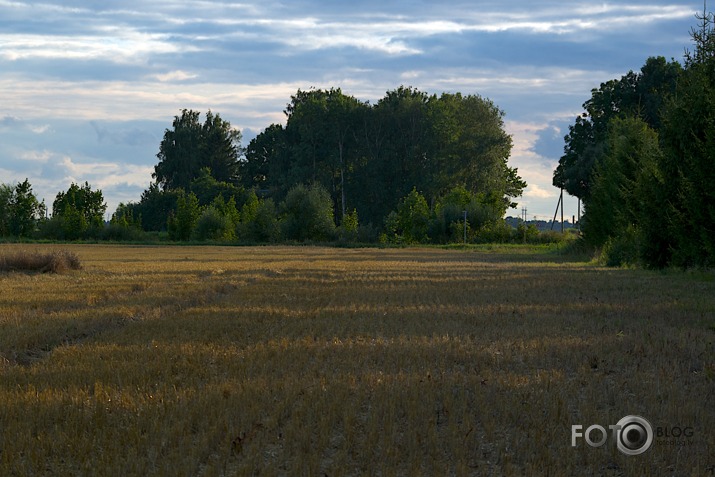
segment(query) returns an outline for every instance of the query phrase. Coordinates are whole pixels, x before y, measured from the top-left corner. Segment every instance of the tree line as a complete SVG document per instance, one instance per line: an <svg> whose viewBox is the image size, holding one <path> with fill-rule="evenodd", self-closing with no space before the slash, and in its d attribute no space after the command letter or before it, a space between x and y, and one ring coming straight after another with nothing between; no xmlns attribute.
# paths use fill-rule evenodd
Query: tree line
<svg viewBox="0 0 715 477"><path fill-rule="evenodd" d="M332 241L445 242L463 240L464 214L467 210L467 234L470 240L511 239L511 230L502 223L504 214L527 185L508 163L513 140L504 130L503 112L491 101L477 95L445 94L432 96L412 88L399 87L373 105L343 93L340 89L297 91L285 109L286 125L272 124L243 148L241 133L219 115L208 110L202 122L200 112L186 109L176 116L161 140L152 182L138 201L119 205L108 225L101 221L106 208L100 191L74 184L54 201L51 219L43 220L46 210L40 202L27 217L31 225L0 230L5 235L69 239L88 238L141 239L143 233L162 233L174 240L215 240L248 242L303 241ZM5 185L7 210L18 210L10 198L27 195L28 181L23 182L24 190Z"/></svg>
<svg viewBox="0 0 715 477"><path fill-rule="evenodd" d="M601 84L583 106L585 111L569 128L563 155L554 174L553 183L583 201L585 211L582 228L585 242L601 250L603 259L611 265L640 264L654 268L670 266L689 267L693 266L712 267L715 263L715 127L715 14L705 11L698 17L699 25L691 30L695 50L686 52L683 64L660 57L650 57L638 73L632 71L620 78Z"/></svg>

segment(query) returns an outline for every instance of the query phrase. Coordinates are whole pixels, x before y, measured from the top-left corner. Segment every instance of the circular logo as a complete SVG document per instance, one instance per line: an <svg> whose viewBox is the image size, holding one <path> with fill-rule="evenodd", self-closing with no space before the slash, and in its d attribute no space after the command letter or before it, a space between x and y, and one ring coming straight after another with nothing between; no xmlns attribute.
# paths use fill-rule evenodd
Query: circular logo
<svg viewBox="0 0 715 477"><path fill-rule="evenodd" d="M644 418L639 416L629 415L621 419L617 424L617 447L624 454L633 456L641 454L648 450L652 444L654 435L652 427L648 421Z"/></svg>

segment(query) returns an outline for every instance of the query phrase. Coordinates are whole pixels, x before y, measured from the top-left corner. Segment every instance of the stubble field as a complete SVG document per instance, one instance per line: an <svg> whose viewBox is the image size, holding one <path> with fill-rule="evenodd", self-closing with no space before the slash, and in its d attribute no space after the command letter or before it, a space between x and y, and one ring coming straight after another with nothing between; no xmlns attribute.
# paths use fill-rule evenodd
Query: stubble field
<svg viewBox="0 0 715 477"><path fill-rule="evenodd" d="M608 475L713 475L715 469L715 284L712 274L607 269L530 248L464 250L418 249L339 249L312 247L178 247L71 245L62 247L79 255L84 269L60 274L0 273L0 475L156 475L181 476L262 475ZM620 453L611 435L602 447L589 447L581 437L572 448L572 424L608 426L631 414L644 416L658 432L681 433L679 439L656 435L650 449L636 457ZM42 251L58 247L39 245L0 245L0 254L19 250Z"/></svg>

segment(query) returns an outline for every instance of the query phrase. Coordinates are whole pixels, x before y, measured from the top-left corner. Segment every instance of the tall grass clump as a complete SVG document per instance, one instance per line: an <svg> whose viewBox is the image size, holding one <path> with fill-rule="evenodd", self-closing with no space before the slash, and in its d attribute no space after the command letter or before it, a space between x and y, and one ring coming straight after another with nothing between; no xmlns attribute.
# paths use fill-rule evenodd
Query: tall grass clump
<svg viewBox="0 0 715 477"><path fill-rule="evenodd" d="M78 270L82 268L80 259L75 253L65 250L58 250L47 253L21 251L10 254L0 255L0 272L27 271L31 272L52 273L61 273L71 270Z"/></svg>

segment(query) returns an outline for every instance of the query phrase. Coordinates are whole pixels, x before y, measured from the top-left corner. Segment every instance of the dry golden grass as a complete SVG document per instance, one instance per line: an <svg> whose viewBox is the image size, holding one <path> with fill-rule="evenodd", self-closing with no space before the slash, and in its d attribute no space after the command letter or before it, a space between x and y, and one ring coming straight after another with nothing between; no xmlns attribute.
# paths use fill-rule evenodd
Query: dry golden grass
<svg viewBox="0 0 715 477"><path fill-rule="evenodd" d="M79 256L84 268L64 275L0 273L0 475L156 475L179 476L259 475L712 475L715 468L715 289L712 276L599 268L521 249L488 253L429 249L363 250L287 247L149 247L74 245L67 248ZM640 456L621 455L611 439L601 448L571 447L571 424L613 424L629 413L645 416L655 426L694 427L690 445L657 444ZM17 246L1 245L0 252L15 252Z"/></svg>
<svg viewBox="0 0 715 477"><path fill-rule="evenodd" d="M60 273L72 270L77 270L81 269L81 264L79 258L73 253L66 250L57 250L47 253L39 253L35 252L19 251L9 254L0 255L0 272L24 271L29 272L54 273Z"/></svg>

